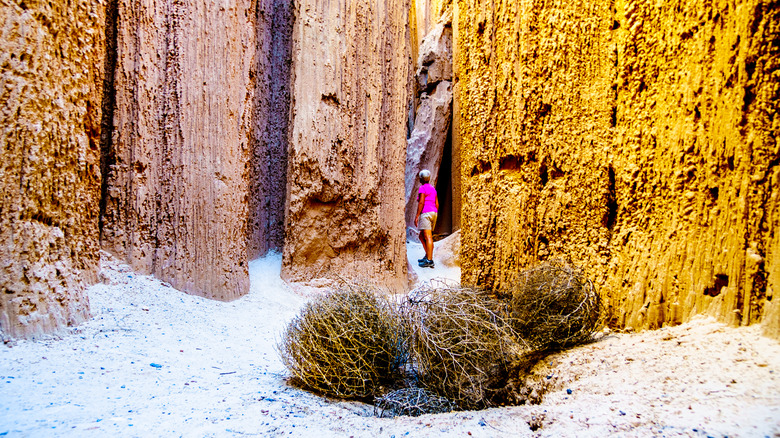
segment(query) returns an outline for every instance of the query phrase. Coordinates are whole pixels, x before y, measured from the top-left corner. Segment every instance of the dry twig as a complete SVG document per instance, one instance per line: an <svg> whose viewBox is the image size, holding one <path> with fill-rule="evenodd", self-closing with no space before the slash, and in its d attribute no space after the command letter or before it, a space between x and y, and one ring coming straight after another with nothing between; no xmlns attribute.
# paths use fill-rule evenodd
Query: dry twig
<svg viewBox="0 0 780 438"><path fill-rule="evenodd" d="M385 418L393 417L402 415L411 416L418 416L426 414L445 413L457 409L457 406L446 398L440 397L422 388L411 387L396 390L375 399L374 415L378 417Z"/></svg>

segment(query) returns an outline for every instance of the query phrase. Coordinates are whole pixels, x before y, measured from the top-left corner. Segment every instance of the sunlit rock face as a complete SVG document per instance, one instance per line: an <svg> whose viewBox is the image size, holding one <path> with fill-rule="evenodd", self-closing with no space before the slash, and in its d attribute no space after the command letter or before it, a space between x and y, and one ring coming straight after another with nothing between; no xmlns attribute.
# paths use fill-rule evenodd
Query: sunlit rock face
<svg viewBox="0 0 780 438"><path fill-rule="evenodd" d="M298 1L293 38L292 123L289 150L285 239L282 274L286 280L309 283L313 279L367 278L380 283L395 291L401 291L407 286L404 229L404 169L408 88L410 81L408 18L409 3L405 0L322 2Z"/></svg>
<svg viewBox="0 0 780 438"><path fill-rule="evenodd" d="M107 178L102 234L104 248L125 259L138 271L153 274L183 291L211 298L229 300L248 292L247 253L247 215L249 180L249 145L252 122L253 88L249 73L254 67L256 5L250 1L213 1L183 2L168 0L141 2L118 0L113 140L107 155Z"/></svg>
<svg viewBox="0 0 780 438"><path fill-rule="evenodd" d="M698 314L712 315L735 325L763 321L767 334L780 335L779 299L770 300L780 285L778 191L780 187L777 138L777 75L780 13L774 5L753 0L736 7L698 1L683 3L616 2L560 3L542 6L526 2L504 2L488 8L480 2L460 0L456 28L456 79L459 83L457 122L461 133L463 202L461 263L464 283L507 288L517 270L552 257L566 257L584 268L608 300L610 325L645 329L683 322Z"/></svg>
<svg viewBox="0 0 780 438"><path fill-rule="evenodd" d="M0 148L0 286L0 337L33 337L79 323L89 316L89 303L83 287L95 280L97 267L98 231L98 208L100 188L100 140L104 6L98 2L78 1L68 3L56 2L6 2L0 5L0 58L2 65L0 76Z"/></svg>

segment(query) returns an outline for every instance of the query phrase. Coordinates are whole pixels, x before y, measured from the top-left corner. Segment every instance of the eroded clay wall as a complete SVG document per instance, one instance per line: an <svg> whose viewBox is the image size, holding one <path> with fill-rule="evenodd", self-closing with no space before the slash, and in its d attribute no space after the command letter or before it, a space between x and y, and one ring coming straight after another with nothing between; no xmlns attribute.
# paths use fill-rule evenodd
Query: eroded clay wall
<svg viewBox="0 0 780 438"><path fill-rule="evenodd" d="M442 15L453 2L452 0L412 0L411 10L414 14L414 19L411 23L413 32L416 32L412 37L412 41L421 41L433 28Z"/></svg>
<svg viewBox="0 0 780 438"><path fill-rule="evenodd" d="M289 155L285 241L282 276L289 281L308 282L315 279L368 278L399 292L406 286L406 262L404 231L404 171L409 74L408 0L345 0L334 2L303 0L298 3L293 38L293 98L292 131Z"/></svg>
<svg viewBox="0 0 780 438"><path fill-rule="evenodd" d="M737 325L764 321L768 333L777 333L780 323L772 296L777 284L778 172L777 120L778 4L757 0L734 4L726 2L567 2L497 1L492 7L469 1L458 1L456 72L463 187L462 257L464 282L491 287L508 287L516 270L551 257L567 257L584 268L607 298L611 325L646 329L685 321L697 314L708 314Z"/></svg>
<svg viewBox="0 0 780 438"><path fill-rule="evenodd" d="M293 2L289 0L262 0L257 2L256 30L257 34L255 51L256 55L256 66L253 74L254 100L250 150L251 168L249 178L250 189L248 201L248 254L250 260L264 254L270 250L282 250L284 238L284 213L286 193L287 151L289 139L292 31L294 20Z"/></svg>
<svg viewBox="0 0 780 438"><path fill-rule="evenodd" d="M250 168L248 164L253 104L253 88L249 73L254 66L256 4L248 0L191 2L160 0L145 2L118 0L114 125L109 157L105 215L102 231L104 248L126 259L138 271L153 274L183 291L215 299L232 299L248 292L247 253L247 214Z"/></svg>
<svg viewBox="0 0 780 438"><path fill-rule="evenodd" d="M30 337L79 323L89 316L89 304L83 287L96 279L98 236L98 207L100 187L100 135L104 6L96 1L53 2L6 2L0 5L0 151L0 296L0 336Z"/></svg>

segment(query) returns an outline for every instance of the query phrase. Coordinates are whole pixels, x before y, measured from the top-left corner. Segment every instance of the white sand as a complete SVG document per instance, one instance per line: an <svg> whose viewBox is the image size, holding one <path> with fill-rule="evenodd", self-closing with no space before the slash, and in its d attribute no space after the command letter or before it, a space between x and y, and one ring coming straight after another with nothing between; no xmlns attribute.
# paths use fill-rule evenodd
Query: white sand
<svg viewBox="0 0 780 438"><path fill-rule="evenodd" d="M595 343L549 357L535 372L552 387L541 405L511 407L409 418L381 419L371 417L372 407L359 403L324 399L284 384L285 371L274 348L282 330L304 302L279 279L280 255L274 254L250 263L251 293L229 304L185 295L148 276L135 275L127 266L104 259L102 274L107 284L98 284L88 290L94 318L58 337L0 345L0 436L309 436L315 437L524 436L780 436L780 344L760 336L758 327L728 328L705 318L677 327L636 334L608 334ZM441 268L421 274L422 281ZM528 422L542 426L532 432ZM454 275L454 271L443 270L437 274Z"/></svg>
<svg viewBox="0 0 780 438"><path fill-rule="evenodd" d="M435 264L435 268L420 268L417 261L424 256L425 252L421 243L407 242L407 256L414 271L418 277L418 282L429 281L433 279L444 279L460 282L461 271L460 267L454 266L448 266L442 261L440 252L436 250L436 246L434 243L434 249L433 260Z"/></svg>

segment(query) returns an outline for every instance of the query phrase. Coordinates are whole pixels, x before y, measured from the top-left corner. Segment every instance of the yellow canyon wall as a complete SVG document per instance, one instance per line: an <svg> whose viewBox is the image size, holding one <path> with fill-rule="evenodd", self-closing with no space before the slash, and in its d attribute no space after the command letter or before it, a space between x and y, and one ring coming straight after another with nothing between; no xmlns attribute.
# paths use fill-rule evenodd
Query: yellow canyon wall
<svg viewBox="0 0 780 438"><path fill-rule="evenodd" d="M79 323L89 316L89 306L84 287L95 280L97 270L98 228L98 208L100 189L100 136L104 31L104 7L102 3L89 1L57 2L0 2L0 187L0 336L32 337Z"/></svg>
<svg viewBox="0 0 780 438"><path fill-rule="evenodd" d="M490 3L462 0L457 2L456 50L456 123L460 131L462 199L462 258L464 282L490 287L509 287L515 271L551 257L564 257L583 267L607 300L610 326L640 329L683 322L698 314L712 315L731 324L763 323L767 335L780 336L779 299L771 300L780 285L778 235L780 178L777 107L780 92L778 2L757 0L736 2L673 1L639 2L498 1Z"/></svg>

